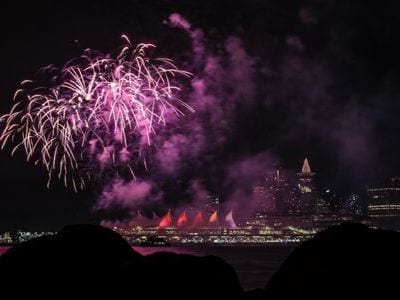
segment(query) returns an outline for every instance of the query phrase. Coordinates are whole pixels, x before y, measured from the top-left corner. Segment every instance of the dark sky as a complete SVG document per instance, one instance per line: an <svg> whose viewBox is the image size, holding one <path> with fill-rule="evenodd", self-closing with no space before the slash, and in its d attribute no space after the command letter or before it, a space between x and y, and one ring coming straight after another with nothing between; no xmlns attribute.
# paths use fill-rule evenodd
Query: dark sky
<svg viewBox="0 0 400 300"><path fill-rule="evenodd" d="M0 22L1 50L0 85L0 113L6 113L12 105L12 95L22 80L33 77L39 68L50 64L61 65L88 47L110 53L119 46L121 33L126 33L138 40L156 43L161 54L186 63L191 42L181 31L162 24L172 12L178 12L184 16L197 28L202 28L207 36L207 46L217 52L221 44L229 36L239 36L248 54L255 59L256 92L252 106L245 109L242 115L235 116L234 128L220 153L195 172L207 172L209 164L218 165L223 157L227 160L267 152L279 160L284 169L298 169L304 157L308 157L321 185L336 187L339 191L360 190L370 183L399 174L399 102L400 4L396 1L288 1L276 0L208 1L116 1L33 1L26 3L3 1ZM25 161L22 152L11 158L7 149L0 152L0 231L18 228L43 229L56 229L66 223L95 222L100 217L90 212L98 193L97 187L77 194L57 183L46 189L46 172ZM215 173L202 175L206 183ZM218 192L215 182L210 184L211 189Z"/></svg>

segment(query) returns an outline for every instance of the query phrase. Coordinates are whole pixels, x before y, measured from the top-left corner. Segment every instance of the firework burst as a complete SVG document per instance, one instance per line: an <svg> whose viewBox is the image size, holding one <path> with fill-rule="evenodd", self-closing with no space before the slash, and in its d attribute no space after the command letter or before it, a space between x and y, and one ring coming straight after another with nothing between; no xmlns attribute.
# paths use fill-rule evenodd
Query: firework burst
<svg viewBox="0 0 400 300"><path fill-rule="evenodd" d="M54 176L60 178L66 186L72 186L75 190L84 189L85 183L92 175L106 168L127 168L133 178L135 174L133 166L140 161L146 166L145 153L159 127L167 124L169 115L183 115L187 111L193 111L191 107L177 97L181 88L174 84L179 76L188 77L190 73L178 68L170 58L150 58L147 53L155 45L142 43L134 47L126 36L122 36L125 43L117 56L113 57L88 50L77 60L70 61L60 70L49 69L58 74L52 78L51 87L31 87L36 84L30 80L21 83L22 88L16 91L14 98L16 102L9 113L2 116L0 121L3 126L0 139L2 149L9 143L13 143L12 154L19 149L23 149L28 161L43 165L48 173L48 186ZM91 172L86 168L89 164Z"/></svg>

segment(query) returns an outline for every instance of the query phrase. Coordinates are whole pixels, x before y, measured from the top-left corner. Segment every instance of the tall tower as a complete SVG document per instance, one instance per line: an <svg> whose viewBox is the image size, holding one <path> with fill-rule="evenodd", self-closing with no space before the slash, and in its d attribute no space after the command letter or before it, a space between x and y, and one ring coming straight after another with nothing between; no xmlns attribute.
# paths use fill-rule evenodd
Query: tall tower
<svg viewBox="0 0 400 300"><path fill-rule="evenodd" d="M208 194L206 198L205 209L206 215L211 216L216 210L219 214L220 210L220 198L218 195L212 194Z"/></svg>
<svg viewBox="0 0 400 300"><path fill-rule="evenodd" d="M264 179L253 186L253 211L255 215L264 216L286 216L289 212L290 202L293 197L293 184L296 188L298 186L291 180L290 174L282 171L278 167L274 170L270 170Z"/></svg>
<svg viewBox="0 0 400 300"><path fill-rule="evenodd" d="M268 176L262 179L263 180L256 183L253 187L253 212L258 216L265 216L273 214L275 210L275 198L273 192L273 185L272 187L273 179Z"/></svg>
<svg viewBox="0 0 400 300"><path fill-rule="evenodd" d="M297 202L294 208L295 213L301 215L312 215L316 213L316 209L318 194L316 188L315 182L314 181L314 177L315 173L311 171L310 165L308 159L305 157L302 167L301 171L298 175L298 182L299 196L296 202Z"/></svg>
<svg viewBox="0 0 400 300"><path fill-rule="evenodd" d="M293 182L290 181L289 173L283 172L278 169L276 172L274 188L275 204L275 211L277 215L283 216L287 216L289 212L290 208L290 202L293 197L293 187L292 189Z"/></svg>

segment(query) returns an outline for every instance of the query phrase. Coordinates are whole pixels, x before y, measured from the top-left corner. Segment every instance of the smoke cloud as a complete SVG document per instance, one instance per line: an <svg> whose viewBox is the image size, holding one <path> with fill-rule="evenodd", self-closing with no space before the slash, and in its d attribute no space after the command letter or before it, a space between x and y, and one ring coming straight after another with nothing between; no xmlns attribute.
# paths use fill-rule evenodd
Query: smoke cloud
<svg viewBox="0 0 400 300"><path fill-rule="evenodd" d="M225 181L225 190L230 192L226 194L225 206L228 210L233 209L238 212L242 216L248 214L251 210L254 184L261 179L266 177L274 167L277 161L270 153L261 153L251 156L243 157L227 166L225 172L226 176Z"/></svg>
<svg viewBox="0 0 400 300"><path fill-rule="evenodd" d="M183 29L187 31L189 31L191 27L190 23L182 16L178 13L172 13L169 17L169 21L171 26L177 27Z"/></svg>
<svg viewBox="0 0 400 300"><path fill-rule="evenodd" d="M343 60L354 61L342 41L338 42L343 35L342 28L327 28L329 35L322 35L315 30L322 23L324 8L300 7L293 14L290 23L285 18L280 32L267 31L264 38L251 42L241 28L230 33L215 35L216 29L195 27L180 13L171 14L165 24L171 27L178 28L191 45L190 58L186 63L193 75L188 86L184 87L184 99L196 112L174 120L173 124L164 129L154 142L154 151L148 160L149 170L138 180L154 182L151 189L161 196L162 208L196 205L209 196L219 194L227 209L238 207L244 210L251 206L252 188L254 183L276 167L276 162L286 159L284 169L299 169L305 156L310 159L314 171L321 173L333 168L343 171L358 184L365 182L365 178L360 178L355 174L368 174L366 164L377 161L372 127L367 124L375 116L368 107L360 110L361 105L344 105L345 102L360 103L363 95L347 89L348 83L343 83L342 75L344 62L334 60L340 56ZM114 188L106 188L108 200L121 199L117 189L129 190L136 185L130 182L114 182ZM139 197L131 196L126 206L145 205L154 193L140 193ZM330 153L332 159L314 164L313 157L318 157L321 150ZM324 176L331 182L321 181L322 185L332 182L332 177ZM313 47L321 39L320 48ZM347 179L340 178L342 184Z"/></svg>
<svg viewBox="0 0 400 300"><path fill-rule="evenodd" d="M122 179L118 178L103 190L102 196L100 198L98 202L98 209L106 209L115 206L119 206L123 208L129 208L136 207L142 203L150 194L152 189L152 183L144 181L138 181L132 180L128 182L124 182Z"/></svg>
<svg viewBox="0 0 400 300"><path fill-rule="evenodd" d="M192 41L192 66L194 75L191 80L191 90L187 96L188 103L195 109L195 113L180 119L176 119L174 124L158 135L154 154L151 159L154 166L146 176L157 180L161 189L164 181L169 181L173 178L185 178L181 186L190 202L204 202L206 197L211 193L202 182L210 182L209 173L204 171L211 166L217 174L228 173L227 178L219 178L223 186L228 187L234 191L228 193L231 198L236 189L244 189L238 179L233 186L230 172L236 173L234 169L236 163L240 173L244 173L243 166L236 160L228 167L231 162L219 161L219 157L226 149L236 126L237 115L253 103L256 92L255 75L255 59L247 53L240 37L236 36L228 36L219 49L212 49L205 44L203 30L199 28L192 28L191 23L178 13L172 13L169 18L169 26L182 28ZM145 203L145 199L152 195L150 191L153 186L146 181L142 182L131 181L127 183L119 179L115 181L104 190L99 202L99 208L106 208L114 203L126 207L136 207ZM250 166L243 176L247 179L252 172ZM259 169L252 170L259 175ZM247 187L250 182L246 179Z"/></svg>

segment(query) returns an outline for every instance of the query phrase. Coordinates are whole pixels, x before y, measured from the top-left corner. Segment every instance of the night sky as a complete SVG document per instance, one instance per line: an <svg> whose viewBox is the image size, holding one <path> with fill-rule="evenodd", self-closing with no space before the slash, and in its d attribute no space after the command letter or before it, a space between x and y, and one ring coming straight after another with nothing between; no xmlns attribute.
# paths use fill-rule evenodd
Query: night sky
<svg viewBox="0 0 400 300"><path fill-rule="evenodd" d="M38 69L49 64L61 66L70 59L79 55L86 48L98 49L106 53L112 52L120 46L120 34L127 34L135 40L156 43L159 55L173 58L180 65L205 79L204 70L192 66L191 41L185 31L166 25L170 13L178 13L186 18L194 28L201 28L209 55L224 59L228 40L237 39L251 60L247 92L236 97L235 102L229 102L238 87L226 83L228 76L224 76L223 88L210 99L218 99L221 118L225 120L224 127L211 126L204 138L212 146L203 148L198 154L187 157L183 150L179 168L172 175L167 172L155 171L149 176L158 186L158 202L151 203L163 208L191 201L196 186L200 181L203 190L219 194L228 200L235 197L232 190L259 171L245 169L249 162L265 161L266 168L276 165L288 170L299 170L303 159L308 156L313 171L317 172L319 184L323 187L333 187L342 193L364 190L366 185L400 174L399 169L400 159L399 155L400 75L400 4L396 1L272 1L268 0L218 1L33 1L27 4L14 1L3 1L1 22L0 114L8 112L12 105L12 96L22 80L35 77ZM26 229L57 229L66 223L96 222L108 213L92 211L105 183L97 181L84 192L75 193L55 181L48 190L46 174L42 168L26 162L21 152L11 158L9 147L0 152L0 231L19 228ZM203 112L198 122L204 125L209 121L207 112ZM217 135L225 138L216 147L213 139ZM185 93L192 94L190 84L186 82ZM233 173L238 173L241 179L233 178ZM157 168L155 159L152 168Z"/></svg>

